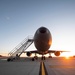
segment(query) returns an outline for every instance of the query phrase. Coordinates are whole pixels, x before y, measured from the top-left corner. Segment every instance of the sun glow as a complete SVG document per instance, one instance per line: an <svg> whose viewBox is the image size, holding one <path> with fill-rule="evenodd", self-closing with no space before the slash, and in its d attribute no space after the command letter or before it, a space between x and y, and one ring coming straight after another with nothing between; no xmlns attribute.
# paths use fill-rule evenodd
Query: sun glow
<svg viewBox="0 0 75 75"><path fill-rule="evenodd" d="M69 56L65 56L66 59L69 59L71 57Z"/></svg>
<svg viewBox="0 0 75 75"><path fill-rule="evenodd" d="M63 55L61 56L63 56L67 59L68 59L72 56L74 55L70 52L65 52L61 54Z"/></svg>

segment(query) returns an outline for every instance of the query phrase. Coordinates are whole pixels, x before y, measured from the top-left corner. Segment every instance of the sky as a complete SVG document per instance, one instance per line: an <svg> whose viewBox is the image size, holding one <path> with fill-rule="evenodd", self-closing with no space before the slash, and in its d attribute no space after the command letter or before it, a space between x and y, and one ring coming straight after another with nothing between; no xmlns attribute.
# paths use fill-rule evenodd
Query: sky
<svg viewBox="0 0 75 75"><path fill-rule="evenodd" d="M39 27L43 26L47 27L50 31L52 35L52 45L50 49L57 50L67 50L71 51L70 55L74 55L75 53L75 0L0 0L0 53L8 53L21 42L21 41L29 36L33 38L36 31ZM35 49L34 44L28 48L30 50Z"/></svg>

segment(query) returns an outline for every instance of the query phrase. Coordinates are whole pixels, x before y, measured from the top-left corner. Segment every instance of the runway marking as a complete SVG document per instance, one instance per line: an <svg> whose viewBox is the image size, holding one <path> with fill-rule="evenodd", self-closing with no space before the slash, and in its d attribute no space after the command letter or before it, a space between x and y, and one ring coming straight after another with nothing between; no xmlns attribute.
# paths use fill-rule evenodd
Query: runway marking
<svg viewBox="0 0 75 75"><path fill-rule="evenodd" d="M43 61L40 63L40 71L39 75L47 75L46 69Z"/></svg>
<svg viewBox="0 0 75 75"><path fill-rule="evenodd" d="M45 71L44 64L42 61L42 75L45 75Z"/></svg>
<svg viewBox="0 0 75 75"><path fill-rule="evenodd" d="M75 68L75 66L65 65L51 65L48 67L53 68Z"/></svg>

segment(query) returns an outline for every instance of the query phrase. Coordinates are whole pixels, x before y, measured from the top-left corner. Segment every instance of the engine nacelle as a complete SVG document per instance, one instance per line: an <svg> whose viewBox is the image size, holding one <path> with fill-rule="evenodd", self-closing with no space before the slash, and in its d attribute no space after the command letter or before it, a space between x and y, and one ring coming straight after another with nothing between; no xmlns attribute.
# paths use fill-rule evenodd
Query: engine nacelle
<svg viewBox="0 0 75 75"><path fill-rule="evenodd" d="M58 51L57 50L54 54L56 55L54 56L60 56L60 52Z"/></svg>
<svg viewBox="0 0 75 75"><path fill-rule="evenodd" d="M28 53L25 55L30 56L33 54L31 52L26 52Z"/></svg>

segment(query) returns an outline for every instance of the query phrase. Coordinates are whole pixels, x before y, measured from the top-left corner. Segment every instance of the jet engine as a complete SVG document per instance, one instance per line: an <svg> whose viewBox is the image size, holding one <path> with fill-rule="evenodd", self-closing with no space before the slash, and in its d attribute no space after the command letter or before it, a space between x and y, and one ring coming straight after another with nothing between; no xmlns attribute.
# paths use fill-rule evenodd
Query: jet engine
<svg viewBox="0 0 75 75"><path fill-rule="evenodd" d="M33 54L31 52L26 52L28 53L25 55L30 56Z"/></svg>
<svg viewBox="0 0 75 75"><path fill-rule="evenodd" d="M54 56L59 56L60 54L59 50L58 52L57 50L54 54L56 55Z"/></svg>

